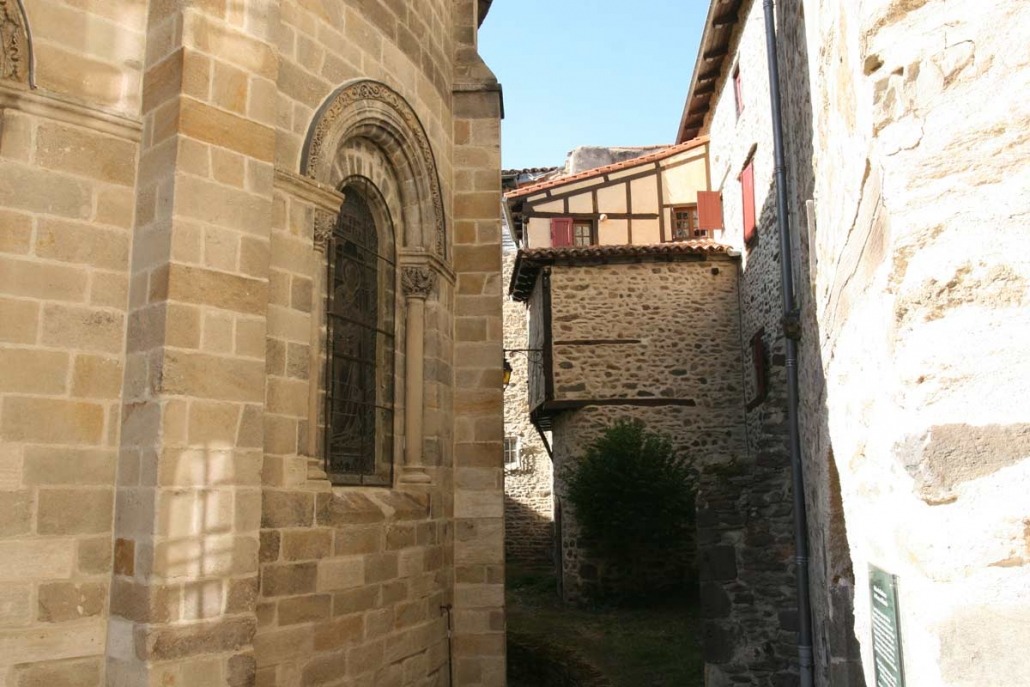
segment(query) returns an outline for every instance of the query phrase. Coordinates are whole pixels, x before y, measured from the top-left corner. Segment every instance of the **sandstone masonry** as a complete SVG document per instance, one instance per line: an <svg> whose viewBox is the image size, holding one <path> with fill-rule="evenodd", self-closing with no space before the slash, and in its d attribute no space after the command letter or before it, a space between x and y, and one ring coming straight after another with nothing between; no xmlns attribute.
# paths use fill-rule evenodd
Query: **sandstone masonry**
<svg viewBox="0 0 1030 687"><path fill-rule="evenodd" d="M496 80L476 54L476 32L485 4L469 0L429 0L419 3L268 0L193 3L0 1L0 365L0 685L97 686L503 685L504 681L501 358L499 95ZM379 312L392 321L396 344L382 388L392 388L394 471L387 488L333 486L325 473L326 246L345 197L358 195L369 205L393 270Z"/></svg>

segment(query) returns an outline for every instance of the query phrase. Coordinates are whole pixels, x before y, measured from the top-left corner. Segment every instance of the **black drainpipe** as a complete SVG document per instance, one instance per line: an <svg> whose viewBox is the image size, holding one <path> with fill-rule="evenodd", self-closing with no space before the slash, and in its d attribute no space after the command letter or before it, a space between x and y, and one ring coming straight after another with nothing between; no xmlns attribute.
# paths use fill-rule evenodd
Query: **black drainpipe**
<svg viewBox="0 0 1030 687"><path fill-rule="evenodd" d="M809 560L806 507L803 468L801 458L798 413L799 394L797 360L797 341L800 337L800 318L795 302L787 204L785 160L783 145L781 107L774 13L774 0L763 0L764 9L775 161L777 216L779 230L783 326L785 336L788 407L788 429L793 488L794 533L797 565L796 575L798 616L798 643L800 678L800 687L813 687L813 649L808 564Z"/></svg>

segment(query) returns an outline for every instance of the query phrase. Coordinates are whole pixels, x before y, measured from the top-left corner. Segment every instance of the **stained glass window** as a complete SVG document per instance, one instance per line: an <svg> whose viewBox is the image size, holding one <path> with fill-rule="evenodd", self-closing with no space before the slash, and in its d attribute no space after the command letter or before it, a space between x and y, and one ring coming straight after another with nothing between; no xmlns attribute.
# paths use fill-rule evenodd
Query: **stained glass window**
<svg viewBox="0 0 1030 687"><path fill-rule="evenodd" d="M358 192L348 191L328 247L329 277L327 327L326 470L333 484L388 485L392 482L393 443L394 265L390 241L380 241L375 220L367 203Z"/></svg>

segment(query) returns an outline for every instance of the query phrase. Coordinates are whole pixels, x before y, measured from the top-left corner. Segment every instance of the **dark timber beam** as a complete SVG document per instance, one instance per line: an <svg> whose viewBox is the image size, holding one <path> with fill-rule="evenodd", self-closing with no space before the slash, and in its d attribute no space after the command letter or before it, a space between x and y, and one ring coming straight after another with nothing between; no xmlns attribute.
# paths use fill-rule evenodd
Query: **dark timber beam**
<svg viewBox="0 0 1030 687"><path fill-rule="evenodd" d="M735 24L739 19L737 11L735 9L734 11L725 13L714 18L711 25L716 28Z"/></svg>
<svg viewBox="0 0 1030 687"><path fill-rule="evenodd" d="M698 77L698 82L708 81L716 79L719 75L721 70L719 69L711 69L707 71L702 73Z"/></svg>
<svg viewBox="0 0 1030 687"><path fill-rule="evenodd" d="M728 54L728 43L720 46L717 46L702 54L702 58L706 61L724 57Z"/></svg>

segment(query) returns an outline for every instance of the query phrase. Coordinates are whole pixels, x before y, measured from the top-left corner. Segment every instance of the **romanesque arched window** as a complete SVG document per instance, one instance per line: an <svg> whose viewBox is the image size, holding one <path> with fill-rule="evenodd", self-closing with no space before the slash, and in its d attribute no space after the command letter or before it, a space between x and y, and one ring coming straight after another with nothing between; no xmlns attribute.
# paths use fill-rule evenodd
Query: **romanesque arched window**
<svg viewBox="0 0 1030 687"><path fill-rule="evenodd" d="M376 220L367 202L357 190L349 189L327 247L328 262L326 424L326 470L332 482L338 484L389 486L392 482L394 390L394 303L395 261L390 228L377 227Z"/></svg>

